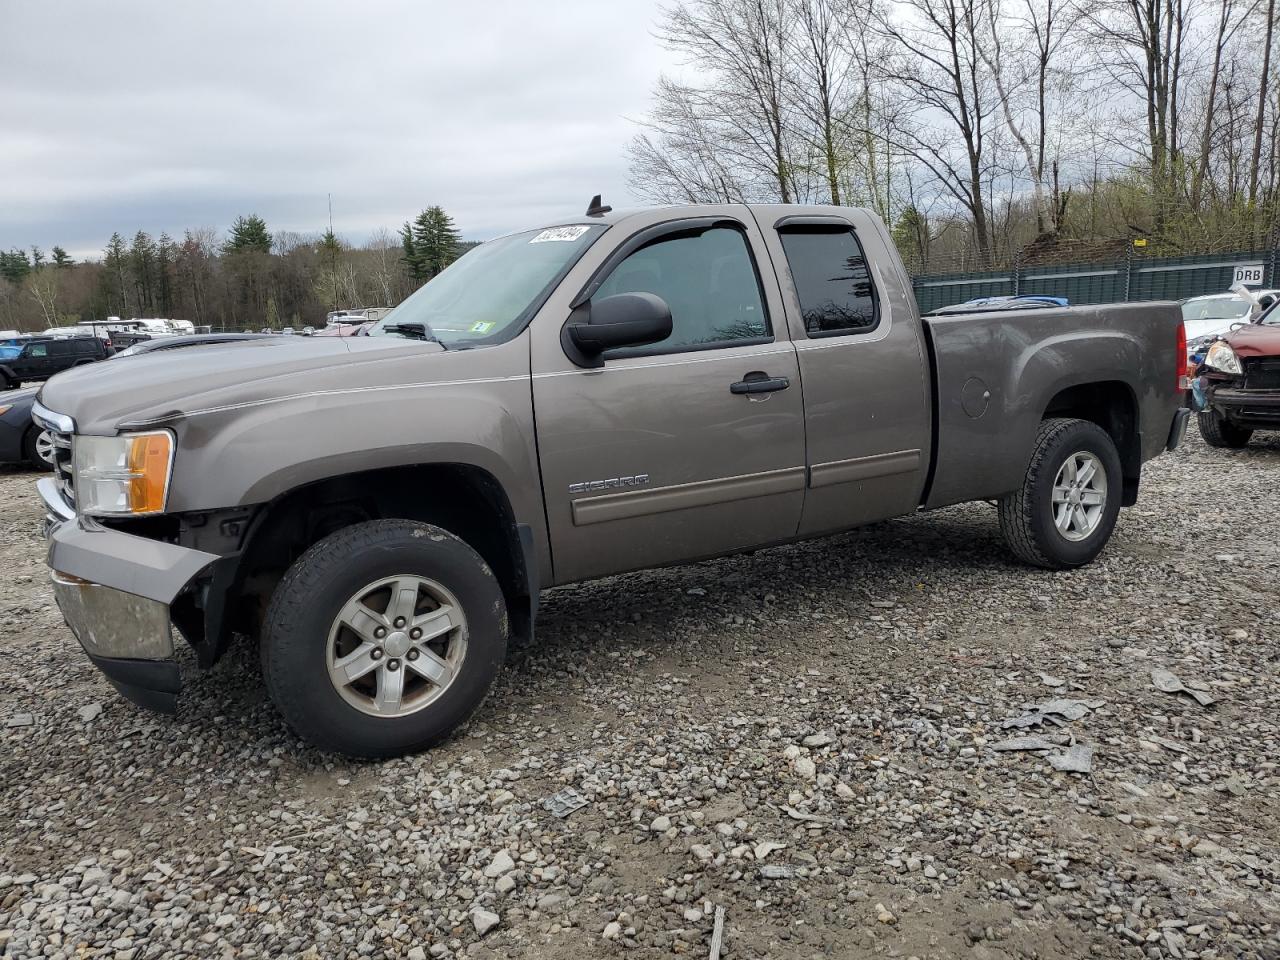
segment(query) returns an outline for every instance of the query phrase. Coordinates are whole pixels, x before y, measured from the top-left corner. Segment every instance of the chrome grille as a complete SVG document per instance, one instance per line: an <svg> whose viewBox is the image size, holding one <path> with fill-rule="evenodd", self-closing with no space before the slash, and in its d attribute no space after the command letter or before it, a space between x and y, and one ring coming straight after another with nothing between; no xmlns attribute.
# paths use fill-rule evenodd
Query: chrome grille
<svg viewBox="0 0 1280 960"><path fill-rule="evenodd" d="M75 507L75 496L73 478L72 435L49 430L49 434L53 443L54 469L54 479L60 493L69 506Z"/></svg>

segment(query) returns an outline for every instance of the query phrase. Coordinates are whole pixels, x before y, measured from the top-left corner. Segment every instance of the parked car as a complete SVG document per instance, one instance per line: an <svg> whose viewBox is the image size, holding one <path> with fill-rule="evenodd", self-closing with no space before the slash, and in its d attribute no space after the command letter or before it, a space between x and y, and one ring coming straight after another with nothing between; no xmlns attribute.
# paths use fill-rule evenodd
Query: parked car
<svg viewBox="0 0 1280 960"><path fill-rule="evenodd" d="M108 345L97 336L81 336L62 339L52 338L31 340L22 346L0 347L0 389L12 389L25 382L42 381L64 370L105 359L111 354Z"/></svg>
<svg viewBox="0 0 1280 960"><path fill-rule="evenodd" d="M1197 415L1199 429L1204 440L1213 447L1241 448L1247 445L1256 430L1280 430L1280 303L1273 303L1269 310L1253 322L1239 326L1214 341L1206 350L1200 372L1199 391L1203 407Z"/></svg>
<svg viewBox="0 0 1280 960"><path fill-rule="evenodd" d="M50 434L33 423L31 414L38 388L34 387L0 393L0 463L15 463L24 462L38 469L52 469L53 463L52 438Z"/></svg>
<svg viewBox="0 0 1280 960"><path fill-rule="evenodd" d="M0 463L25 462L36 468L51 469L53 465L52 449L53 441L48 431L34 425L31 413L37 391L36 387L22 390L0 394ZM147 339L115 354L109 359L113 360L158 351L167 351L180 348L264 338L257 334L198 334L189 336L177 335Z"/></svg>
<svg viewBox="0 0 1280 960"><path fill-rule="evenodd" d="M1250 292L1247 297L1235 291L1189 298L1180 302L1186 333L1189 355L1195 364L1203 359L1205 352L1213 341L1230 332L1236 325L1248 323L1261 311L1271 306L1280 296L1280 290L1269 289Z"/></svg>
<svg viewBox="0 0 1280 960"><path fill-rule="evenodd" d="M930 312L927 316L942 316L1002 310L1019 310L1069 306L1068 298L1037 295L1015 295L1013 296L996 296L977 298L957 304L940 307Z"/></svg>
<svg viewBox="0 0 1280 960"><path fill-rule="evenodd" d="M349 323L331 324L315 332L313 336L322 337L330 337L339 336L343 337L368 335L369 330L374 326L374 322L364 322L362 323Z"/></svg>
<svg viewBox="0 0 1280 960"><path fill-rule="evenodd" d="M1010 310L920 320L909 278L882 222L868 211L832 206L717 205L652 208L610 215L595 203L588 215L494 240L474 249L419 290L364 338L280 338L133 361L127 393L104 366L60 376L44 387L35 416L55 434L59 468L37 485L49 512L49 555L59 607L89 656L135 703L172 712L180 687L171 622L207 668L225 653L233 630L257 639L267 688L289 725L313 743L345 754L386 757L422 749L448 735L478 708L504 661L509 632L529 637L541 588L648 567L686 562L827 534L956 502L992 499L1013 555L1049 570L1083 567L1104 549L1122 508L1137 501L1143 462L1178 444L1188 421L1182 316L1172 302Z"/></svg>

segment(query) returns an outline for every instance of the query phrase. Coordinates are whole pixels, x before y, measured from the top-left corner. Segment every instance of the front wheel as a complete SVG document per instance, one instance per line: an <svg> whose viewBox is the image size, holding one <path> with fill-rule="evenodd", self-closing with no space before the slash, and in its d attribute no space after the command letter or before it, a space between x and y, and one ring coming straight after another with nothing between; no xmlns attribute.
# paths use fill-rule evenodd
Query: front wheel
<svg viewBox="0 0 1280 960"><path fill-rule="evenodd" d="M24 456L29 465L37 469L49 470L54 468L54 445L52 437L48 431L33 426L24 437L23 444Z"/></svg>
<svg viewBox="0 0 1280 960"><path fill-rule="evenodd" d="M346 527L314 545L286 572L269 605L262 635L263 672L270 694L291 728L320 748L358 757L385 758L416 752L438 743L467 721L484 700L506 656L507 616L503 594L491 569L469 545L441 528L409 520L378 520Z"/></svg>
<svg viewBox="0 0 1280 960"><path fill-rule="evenodd" d="M1253 433L1252 429L1233 424L1219 413L1211 409L1198 413L1197 420L1200 433L1207 444L1219 448L1241 449L1247 445Z"/></svg>
<svg viewBox="0 0 1280 960"><path fill-rule="evenodd" d="M1103 550L1113 531L1119 512L1123 481L1119 457L1110 435L1092 422L1077 419L1055 418L1043 421L1038 431L1023 486L999 501L999 515L1002 532L1012 552L1026 563L1050 569L1070 569L1088 564Z"/></svg>

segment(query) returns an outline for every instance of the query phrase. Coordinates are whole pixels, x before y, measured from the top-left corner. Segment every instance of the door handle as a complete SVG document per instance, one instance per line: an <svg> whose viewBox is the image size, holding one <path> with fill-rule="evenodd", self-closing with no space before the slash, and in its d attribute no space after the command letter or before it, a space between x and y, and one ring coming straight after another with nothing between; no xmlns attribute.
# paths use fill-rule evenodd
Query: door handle
<svg viewBox="0 0 1280 960"><path fill-rule="evenodd" d="M787 389L790 385L789 379L785 377L772 377L761 371L753 371L745 375L742 381L731 384L730 389L732 394L745 395L767 393Z"/></svg>

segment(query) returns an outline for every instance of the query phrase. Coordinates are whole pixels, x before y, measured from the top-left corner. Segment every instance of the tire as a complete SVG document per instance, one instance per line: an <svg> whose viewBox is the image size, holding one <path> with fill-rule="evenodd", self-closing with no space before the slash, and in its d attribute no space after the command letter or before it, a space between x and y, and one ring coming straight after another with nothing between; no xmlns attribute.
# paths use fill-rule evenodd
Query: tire
<svg viewBox="0 0 1280 960"><path fill-rule="evenodd" d="M47 440L48 432L40 429L37 425L28 430L23 439L23 448L24 458L32 468L43 470L52 470L54 466L51 451L51 441ZM50 451L49 457L44 455L44 451Z"/></svg>
<svg viewBox="0 0 1280 960"><path fill-rule="evenodd" d="M6 375L0 375L0 390L9 390L14 389L20 386L20 382Z"/></svg>
<svg viewBox="0 0 1280 960"><path fill-rule="evenodd" d="M263 674L271 697L292 730L317 747L355 757L379 759L419 752L440 742L465 723L482 704L505 659L508 629L505 599L493 571L471 547L447 531L425 523L406 520L377 520L343 528L310 547L289 569L273 594L265 619L261 642ZM451 623L461 611L461 624L431 642L437 655L428 658L425 640L409 648L408 628L449 606L452 612L440 622ZM392 707L380 703L384 681L390 685L398 674L405 696ZM438 670L438 663L452 666L447 682L428 681L422 669ZM368 671L345 685L331 678L331 671ZM415 584L408 606L393 606L406 584ZM394 612L411 609L409 626L394 619ZM359 624L361 632L340 623L339 614ZM378 610L383 590L390 594L385 607ZM419 613L425 599L440 603ZM364 657L348 669L342 663Z"/></svg>
<svg viewBox="0 0 1280 960"><path fill-rule="evenodd" d="M1252 429L1238 426L1231 423L1219 413L1213 410L1208 410L1197 413L1197 420L1200 432L1206 443L1217 448L1241 449L1247 445L1253 433Z"/></svg>
<svg viewBox="0 0 1280 960"><path fill-rule="evenodd" d="M1088 564L1103 550L1114 529L1121 503L1123 478L1119 456L1110 435L1094 423L1078 419L1054 418L1043 421L1038 430L1023 487L999 500L999 515L1002 532L1013 554L1028 564L1052 570L1072 569ZM1076 476L1076 465L1093 466L1088 476L1088 489L1078 491L1073 503L1070 493L1055 501L1055 487L1060 479ZM1067 530L1061 529L1057 521L1065 513L1068 517ZM1074 463L1070 473L1065 473L1069 459ZM1101 503L1096 503L1101 486Z"/></svg>

